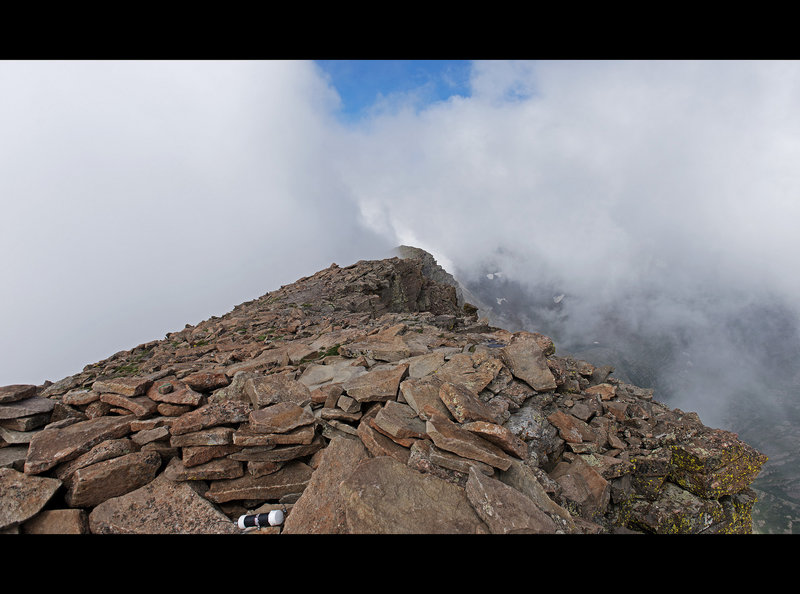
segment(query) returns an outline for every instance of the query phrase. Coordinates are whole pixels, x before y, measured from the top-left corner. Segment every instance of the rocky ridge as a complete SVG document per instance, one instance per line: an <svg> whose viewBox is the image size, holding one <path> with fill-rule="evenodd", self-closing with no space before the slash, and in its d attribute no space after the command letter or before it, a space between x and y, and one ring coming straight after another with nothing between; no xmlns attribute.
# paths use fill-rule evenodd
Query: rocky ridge
<svg viewBox="0 0 800 594"><path fill-rule="evenodd" d="M83 371L54 383L0 387L0 531L7 533L460 533L749 533L755 494L749 487L767 458L729 432L704 426L696 414L660 405L650 391L613 378L613 370L557 353L551 338L534 332L512 332L491 326L448 280L431 274L431 256L407 251L403 257L330 267L203 322L86 366ZM283 524L242 530L235 524L239 515L279 510L286 514Z"/></svg>

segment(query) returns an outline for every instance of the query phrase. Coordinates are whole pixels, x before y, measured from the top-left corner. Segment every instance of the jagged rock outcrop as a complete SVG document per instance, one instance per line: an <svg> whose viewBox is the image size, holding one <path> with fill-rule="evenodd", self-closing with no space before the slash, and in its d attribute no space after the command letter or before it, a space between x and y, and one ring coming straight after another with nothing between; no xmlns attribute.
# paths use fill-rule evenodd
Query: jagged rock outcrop
<svg viewBox="0 0 800 594"><path fill-rule="evenodd" d="M0 531L31 533L465 533L748 533L755 496L749 487L766 458L730 432L706 427L695 414L670 409L654 400L652 392L617 380L604 369L560 354L550 338L533 332L511 332L487 325L428 257L405 257L330 267L205 321L85 367L81 373L41 386L16 385L0 388ZM284 524L241 531L235 524L241 514L278 510L285 512Z"/></svg>

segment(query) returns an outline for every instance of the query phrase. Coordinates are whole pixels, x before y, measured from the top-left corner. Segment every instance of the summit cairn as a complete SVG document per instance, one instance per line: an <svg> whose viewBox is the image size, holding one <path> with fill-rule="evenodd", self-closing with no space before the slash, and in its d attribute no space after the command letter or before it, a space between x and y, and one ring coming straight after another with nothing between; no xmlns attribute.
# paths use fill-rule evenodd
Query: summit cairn
<svg viewBox="0 0 800 594"><path fill-rule="evenodd" d="M729 432L704 426L696 414L671 409L655 400L653 392L618 380L585 361L559 354L550 338L534 332L512 332L489 325L453 279L424 251L405 247L403 256L327 268L197 324L86 366L81 373L47 384L0 387L0 533L216 533L220 534L383 533L533 534L538 533L749 533L755 494L749 487L767 458ZM239 527L240 516L281 511L281 524Z"/></svg>

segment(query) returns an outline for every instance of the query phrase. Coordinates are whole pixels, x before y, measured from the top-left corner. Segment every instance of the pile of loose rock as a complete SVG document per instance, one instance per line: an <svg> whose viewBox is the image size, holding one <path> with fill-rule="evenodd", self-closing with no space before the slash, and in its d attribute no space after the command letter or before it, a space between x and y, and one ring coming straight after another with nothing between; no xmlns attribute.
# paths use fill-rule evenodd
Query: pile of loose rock
<svg viewBox="0 0 800 594"><path fill-rule="evenodd" d="M418 260L393 258L327 269L201 323L88 366L81 373L43 386L6 386L0 390L0 531L30 533L533 533L748 533L755 496L748 487L767 458L730 433L705 427L697 415L667 408L653 399L653 392L615 380L610 370L557 354L551 339L540 334L493 329L457 302L455 287L426 278ZM241 515L279 510L286 515L281 525L242 530L235 522Z"/></svg>

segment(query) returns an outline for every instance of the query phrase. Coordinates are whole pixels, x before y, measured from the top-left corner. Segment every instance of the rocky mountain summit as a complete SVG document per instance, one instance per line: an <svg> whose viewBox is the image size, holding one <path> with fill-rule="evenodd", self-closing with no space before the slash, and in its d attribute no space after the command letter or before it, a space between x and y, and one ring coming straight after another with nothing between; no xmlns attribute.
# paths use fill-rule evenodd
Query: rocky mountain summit
<svg viewBox="0 0 800 594"><path fill-rule="evenodd" d="M83 371L54 383L0 387L0 531L6 533L244 533L267 534L334 533L568 533L749 533L755 494L749 487L767 458L730 432L704 426L696 414L666 407L653 398L653 392L613 378L613 370L560 354L549 337L533 332L512 332L490 325L425 251L406 250L401 257L330 267L203 322L86 366ZM262 514L282 510L285 519L276 525L240 528L236 520L243 514Z"/></svg>

